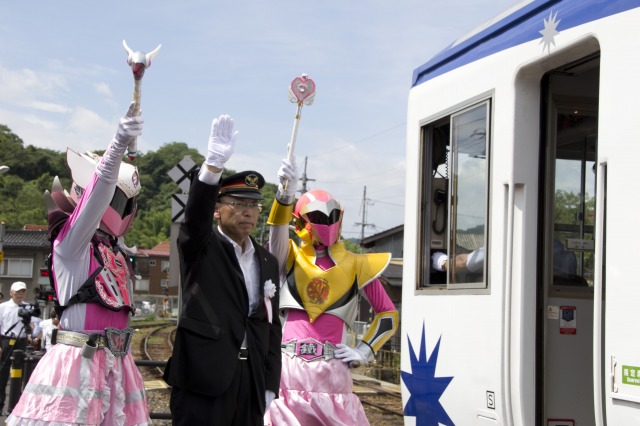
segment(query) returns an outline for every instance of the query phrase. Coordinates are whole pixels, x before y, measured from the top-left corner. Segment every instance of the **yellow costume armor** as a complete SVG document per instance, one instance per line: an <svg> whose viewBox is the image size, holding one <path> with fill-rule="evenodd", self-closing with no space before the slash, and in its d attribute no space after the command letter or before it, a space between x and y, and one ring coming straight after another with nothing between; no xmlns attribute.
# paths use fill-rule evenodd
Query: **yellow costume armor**
<svg viewBox="0 0 640 426"><path fill-rule="evenodd" d="M352 318L341 316L339 308L344 307L354 298L357 292L381 274L387 266L390 260L390 253L357 254L347 251L342 243L337 243L328 248L328 253L335 265L326 271L315 265L315 251L311 245L305 244L300 248L296 243L290 240L290 248L287 263L287 271L293 269L294 284L289 286L288 292L295 291L294 298L302 302L296 306L302 308L307 312L312 323L317 317L326 312L335 314L343 318L347 324L351 324ZM354 290L353 297L348 297L349 293Z"/></svg>

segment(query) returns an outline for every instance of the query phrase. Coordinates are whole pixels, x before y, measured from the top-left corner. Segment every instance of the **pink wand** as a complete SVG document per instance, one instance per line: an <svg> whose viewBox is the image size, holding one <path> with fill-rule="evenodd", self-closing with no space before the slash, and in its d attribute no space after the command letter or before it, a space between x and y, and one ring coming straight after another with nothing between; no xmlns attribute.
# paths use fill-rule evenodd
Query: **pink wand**
<svg viewBox="0 0 640 426"><path fill-rule="evenodd" d="M310 105L312 104L315 98L315 82L306 74L302 74L302 75L293 79L289 88L289 98L291 102L297 103L297 107L288 153L288 159L291 163L293 156L297 135L298 127L301 116L301 111L303 104ZM288 181L284 181L282 184L284 189L286 189L288 185Z"/></svg>

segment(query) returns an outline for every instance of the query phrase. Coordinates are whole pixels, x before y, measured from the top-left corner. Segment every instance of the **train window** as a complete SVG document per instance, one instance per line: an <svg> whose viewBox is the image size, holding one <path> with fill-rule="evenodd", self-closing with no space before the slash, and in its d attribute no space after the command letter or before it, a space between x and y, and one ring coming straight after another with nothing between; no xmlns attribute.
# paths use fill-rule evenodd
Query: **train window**
<svg viewBox="0 0 640 426"><path fill-rule="evenodd" d="M593 255L594 248L595 188L596 179L595 168L595 158L597 146L597 109L583 100L581 104L574 102L562 101L558 102L556 113L556 139L555 144L553 188L553 226L552 233L553 254L552 258L553 284L555 288L579 288L592 287L593 283L594 260Z"/></svg>
<svg viewBox="0 0 640 426"><path fill-rule="evenodd" d="M486 253L488 182L488 145L490 101L485 101L423 126L422 170L424 175L422 198L420 255L421 263L421 275L420 286L441 289L486 288L485 266L487 259Z"/></svg>

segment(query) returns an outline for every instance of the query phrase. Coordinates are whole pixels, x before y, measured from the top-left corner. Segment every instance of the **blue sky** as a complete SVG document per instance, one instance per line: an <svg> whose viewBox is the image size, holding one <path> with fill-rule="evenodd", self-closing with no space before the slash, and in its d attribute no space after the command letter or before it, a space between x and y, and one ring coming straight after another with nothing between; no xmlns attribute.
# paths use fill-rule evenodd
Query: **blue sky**
<svg viewBox="0 0 640 426"><path fill-rule="evenodd" d="M365 237L404 223L405 140L407 98L413 70L455 40L514 4L515 0L443 0L297 1L131 1L90 2L38 0L0 3L0 120L29 145L63 151L68 147L81 151L105 148L131 99L133 79L121 41L126 40L131 49L149 52L162 43L161 49L142 81L142 108L146 126L138 142L139 151L155 151L164 144L179 140L205 154L211 119L223 113L231 114L240 133L237 148L227 167L237 170L255 169L273 183L291 135L296 106L288 101L287 89L292 79L305 72L315 81L317 94L313 105L303 107L296 147L297 162L301 169L307 157L308 189L326 189L345 205L343 234L347 239L361 236L363 193L366 185Z"/></svg>

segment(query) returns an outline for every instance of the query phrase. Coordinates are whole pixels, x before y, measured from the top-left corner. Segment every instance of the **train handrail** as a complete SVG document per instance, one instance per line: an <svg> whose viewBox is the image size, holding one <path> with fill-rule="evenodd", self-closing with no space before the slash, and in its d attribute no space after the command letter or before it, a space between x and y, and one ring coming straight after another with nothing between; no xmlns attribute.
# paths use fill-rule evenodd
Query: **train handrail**
<svg viewBox="0 0 640 426"><path fill-rule="evenodd" d="M514 232L515 187L514 182L506 182L505 187L507 192L507 196L506 247L506 259L504 271L504 279L503 298L502 302L503 308L503 326L502 345L503 345L502 382L505 414L505 424L509 425L513 424L513 411L511 393L511 297L512 275L513 248Z"/></svg>
<svg viewBox="0 0 640 426"><path fill-rule="evenodd" d="M593 321L593 363L594 407L595 425L598 426L604 425L602 385L602 300L603 289L602 285L604 237L605 191L607 165L607 161L600 161L598 165L596 188L596 199L595 230L594 234L595 244L594 272Z"/></svg>

